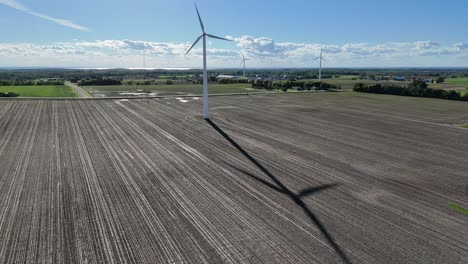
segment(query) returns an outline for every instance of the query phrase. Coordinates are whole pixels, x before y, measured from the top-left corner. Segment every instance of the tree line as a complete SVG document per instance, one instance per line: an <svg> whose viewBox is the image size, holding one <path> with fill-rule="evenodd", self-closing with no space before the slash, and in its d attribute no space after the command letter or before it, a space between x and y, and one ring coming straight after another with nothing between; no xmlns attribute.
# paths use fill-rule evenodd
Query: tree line
<svg viewBox="0 0 468 264"><path fill-rule="evenodd" d="M33 86L52 85L64 85L64 81L62 80L46 80L48 81L41 80L37 81L29 80L20 81L22 80L0 80L0 86Z"/></svg>
<svg viewBox="0 0 468 264"><path fill-rule="evenodd" d="M369 85L361 83L356 83L353 88L353 91L366 93L387 94L405 96L423 97L430 98L435 98L452 100L463 101L468 101L468 94L462 95L456 91L453 90L449 91L441 89L436 89L428 88L427 82L419 81L415 81L408 86L388 85L380 85L382 84Z"/></svg>
<svg viewBox="0 0 468 264"><path fill-rule="evenodd" d="M249 83L249 80L245 78L240 78L242 79L221 79L217 82L220 84L233 84L242 83L246 84Z"/></svg>
<svg viewBox="0 0 468 264"><path fill-rule="evenodd" d="M109 85L122 85L122 81L113 79L107 79L99 78L97 79L85 79L78 82L78 85L83 86L92 86Z"/></svg>
<svg viewBox="0 0 468 264"><path fill-rule="evenodd" d="M276 81L261 79L256 80L240 79L221 79L217 82L220 84L235 84L240 83L251 84L251 87L256 89L275 90L281 90L286 91L290 89L296 89L300 91L308 90L309 91L313 89L324 90L337 89L341 89L340 85L335 85L323 82L311 81L299 81L295 80L281 81Z"/></svg>
<svg viewBox="0 0 468 264"><path fill-rule="evenodd" d="M9 92L0 92L0 97L16 97L20 95L15 93Z"/></svg>
<svg viewBox="0 0 468 264"><path fill-rule="evenodd" d="M269 81L271 85L272 82L272 88L275 89L286 91L290 89L296 88L297 90L302 91L306 90L309 91L313 89L321 90L340 89L342 88L338 85L331 84L323 82L307 81L285 81L273 82Z"/></svg>

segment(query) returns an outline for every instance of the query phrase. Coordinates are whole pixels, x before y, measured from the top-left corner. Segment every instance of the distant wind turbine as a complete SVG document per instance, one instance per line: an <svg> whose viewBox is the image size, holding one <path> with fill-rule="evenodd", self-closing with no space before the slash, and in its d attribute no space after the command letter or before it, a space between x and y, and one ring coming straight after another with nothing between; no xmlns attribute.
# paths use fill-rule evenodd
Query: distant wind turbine
<svg viewBox="0 0 468 264"><path fill-rule="evenodd" d="M208 83L207 66L206 43L206 39L207 37L217 39L228 41L232 41L231 40L213 35L206 33L205 30L204 25L198 10L196 3L195 2L195 6L198 17L202 31L202 35L199 36L195 41L188 51L187 51L185 55L187 55L200 40L203 39L203 109L204 117L205 119L209 119L208 107Z"/></svg>
<svg viewBox="0 0 468 264"><path fill-rule="evenodd" d="M248 60L250 59L248 59L241 53L242 58L241 65L243 64L243 77L246 78L246 61Z"/></svg>
<svg viewBox="0 0 468 264"><path fill-rule="evenodd" d="M321 48L320 52L320 56L314 59L315 60L313 61L320 60L319 67L319 82L321 82L322 70L322 61L326 61L323 56L323 51Z"/></svg>

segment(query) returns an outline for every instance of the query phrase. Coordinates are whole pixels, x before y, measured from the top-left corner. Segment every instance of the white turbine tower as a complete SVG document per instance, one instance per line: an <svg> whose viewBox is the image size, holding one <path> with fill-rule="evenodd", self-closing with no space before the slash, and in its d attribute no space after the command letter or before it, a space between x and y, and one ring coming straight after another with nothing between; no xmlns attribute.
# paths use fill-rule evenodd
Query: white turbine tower
<svg viewBox="0 0 468 264"><path fill-rule="evenodd" d="M319 82L321 82L322 68L322 61L326 61L323 56L322 53L323 55L323 51L321 48L320 55L320 56L314 59L314 61L319 60L320 60L319 65Z"/></svg>
<svg viewBox="0 0 468 264"><path fill-rule="evenodd" d="M241 53L242 58L241 65L243 64L243 77L246 78L246 61L248 60L250 59L248 59Z"/></svg>
<svg viewBox="0 0 468 264"><path fill-rule="evenodd" d="M205 30L203 22L200 15L196 3L195 6L198 17L202 31L202 35L198 37L190 48L185 55L187 55L198 42L202 39L203 39L203 107L204 117L205 119L209 119L208 107L208 83L207 66L206 43L206 39L207 37L217 39L229 41L232 41L227 39L206 33Z"/></svg>

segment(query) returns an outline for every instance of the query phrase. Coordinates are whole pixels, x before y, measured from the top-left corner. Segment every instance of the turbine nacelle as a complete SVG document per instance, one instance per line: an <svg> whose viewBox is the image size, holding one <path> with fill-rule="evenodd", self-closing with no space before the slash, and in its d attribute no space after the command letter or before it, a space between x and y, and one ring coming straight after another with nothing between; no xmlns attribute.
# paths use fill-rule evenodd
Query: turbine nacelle
<svg viewBox="0 0 468 264"><path fill-rule="evenodd" d="M323 54L323 52L321 48L320 55L320 56L315 58L313 61L316 61L320 59L320 60L325 61L326 61L322 54Z"/></svg>
<svg viewBox="0 0 468 264"><path fill-rule="evenodd" d="M201 17L196 4L195 5L195 6L197 14L201 28L202 32L202 36L201 34L195 41L188 51L187 51L185 55L187 55L199 41L203 38L209 37L210 38L223 40L232 42L231 41L233 40L231 40L217 36L210 34L206 33L205 30L204 24Z"/></svg>
<svg viewBox="0 0 468 264"><path fill-rule="evenodd" d="M241 61L241 66L244 62L244 65L246 61L251 60L247 58L241 53L242 60Z"/></svg>

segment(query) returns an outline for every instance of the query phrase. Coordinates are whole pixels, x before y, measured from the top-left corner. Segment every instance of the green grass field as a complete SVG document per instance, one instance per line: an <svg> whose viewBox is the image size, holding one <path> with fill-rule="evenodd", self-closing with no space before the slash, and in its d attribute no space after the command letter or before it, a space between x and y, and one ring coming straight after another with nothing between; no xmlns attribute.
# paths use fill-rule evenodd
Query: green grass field
<svg viewBox="0 0 468 264"><path fill-rule="evenodd" d="M468 78L449 78L445 80L445 83L452 85L463 86L468 86Z"/></svg>
<svg viewBox="0 0 468 264"><path fill-rule="evenodd" d="M65 86L0 86L0 92L9 92L19 94L19 97L76 97L76 95L72 88Z"/></svg>
<svg viewBox="0 0 468 264"><path fill-rule="evenodd" d="M157 85L129 85L107 86L99 86L83 87L87 90L93 94L103 94L107 96L119 96L123 92L128 92L132 93L137 91L137 89L150 90L150 91L159 95L171 95L194 94L192 95L202 94L202 89L203 89L201 84L196 85L187 83L176 83L173 85L167 85L163 84ZM209 93L212 94L235 93L262 92L268 92L265 90L260 90L252 89L250 84L225 84L209 83Z"/></svg>

